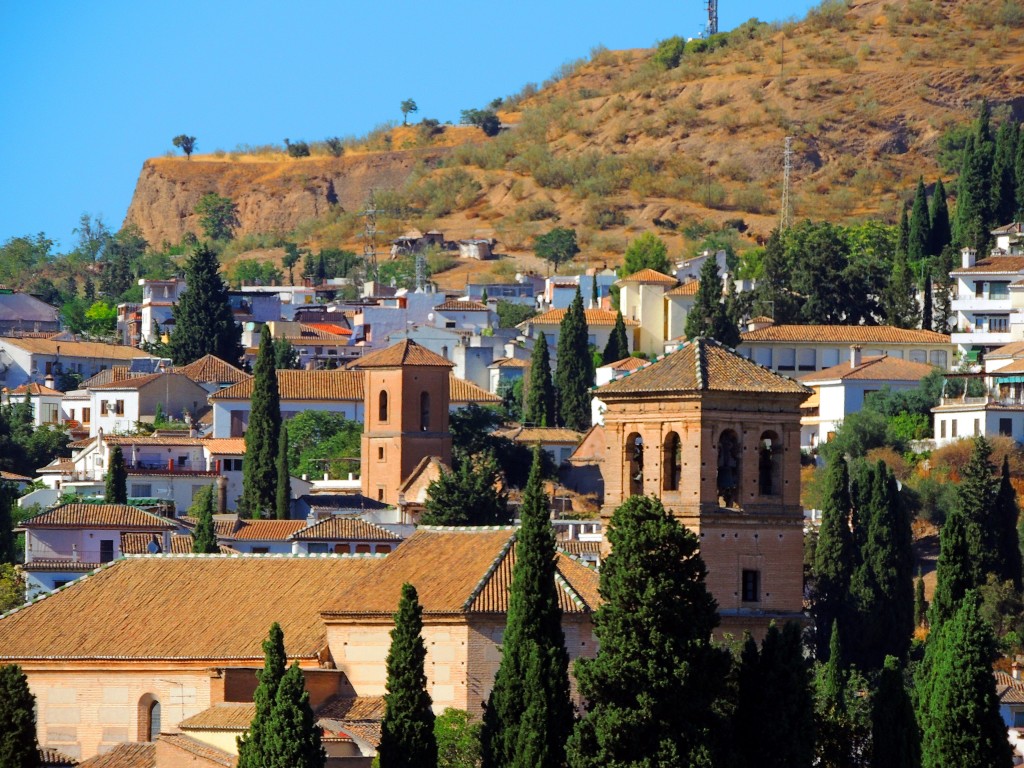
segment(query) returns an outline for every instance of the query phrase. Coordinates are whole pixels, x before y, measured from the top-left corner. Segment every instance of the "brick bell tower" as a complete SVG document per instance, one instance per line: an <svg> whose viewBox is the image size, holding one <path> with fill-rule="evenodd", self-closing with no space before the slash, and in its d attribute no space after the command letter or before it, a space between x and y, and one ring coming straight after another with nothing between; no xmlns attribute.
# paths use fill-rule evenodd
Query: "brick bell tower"
<svg viewBox="0 0 1024 768"><path fill-rule="evenodd" d="M352 366L364 371L364 426L361 442L361 491L364 496L393 505L398 504L398 488L424 458L436 456L446 464L451 465L452 441L449 431L450 374L453 365L446 359L408 339L388 348L371 353Z"/></svg>

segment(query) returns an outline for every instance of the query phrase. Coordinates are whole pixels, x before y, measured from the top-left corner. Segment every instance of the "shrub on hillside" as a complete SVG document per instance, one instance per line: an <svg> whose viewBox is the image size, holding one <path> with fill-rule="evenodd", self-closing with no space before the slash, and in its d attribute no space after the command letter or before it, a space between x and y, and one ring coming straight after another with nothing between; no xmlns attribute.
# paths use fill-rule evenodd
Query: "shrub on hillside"
<svg viewBox="0 0 1024 768"><path fill-rule="evenodd" d="M686 41L682 38L678 36L674 36L658 42L653 58L653 62L659 67L666 70L677 68L682 59L686 46Z"/></svg>

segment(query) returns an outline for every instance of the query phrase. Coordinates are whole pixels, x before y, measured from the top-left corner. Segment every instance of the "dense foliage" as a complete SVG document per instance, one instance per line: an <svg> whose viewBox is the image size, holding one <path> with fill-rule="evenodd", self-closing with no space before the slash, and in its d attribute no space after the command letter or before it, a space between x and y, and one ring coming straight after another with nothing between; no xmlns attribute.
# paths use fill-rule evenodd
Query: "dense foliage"
<svg viewBox="0 0 1024 768"><path fill-rule="evenodd" d="M234 365L242 356L241 329L236 323L229 303L227 287L219 272L220 265L216 255L208 245L198 245L191 254L185 264L186 289L173 309L175 325L170 341L170 348L175 365L186 365L210 353Z"/></svg>

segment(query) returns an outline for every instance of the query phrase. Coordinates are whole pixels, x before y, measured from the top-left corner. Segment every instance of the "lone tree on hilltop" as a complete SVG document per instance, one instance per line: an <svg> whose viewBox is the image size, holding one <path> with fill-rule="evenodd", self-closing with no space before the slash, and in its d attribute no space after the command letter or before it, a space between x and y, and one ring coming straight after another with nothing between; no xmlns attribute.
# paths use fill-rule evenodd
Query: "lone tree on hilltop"
<svg viewBox="0 0 1024 768"><path fill-rule="evenodd" d="M191 254L185 264L186 289L173 309L175 324L170 340L171 354L175 365L186 365L208 354L213 355L232 364L236 364L242 354L241 329L236 323L229 303L228 288L219 272L220 265L216 255L208 245L200 244Z"/></svg>
<svg viewBox="0 0 1024 768"><path fill-rule="evenodd" d="M245 516L255 518L274 514L277 502L277 459L280 449L281 416L279 392L275 366L274 349L269 326L265 324L262 329L260 343L255 364L249 423L245 435L245 461L243 465L243 490L239 510Z"/></svg>
<svg viewBox="0 0 1024 768"><path fill-rule="evenodd" d="M173 146L180 149L186 154L186 158L189 159L196 145L196 137L183 134L175 136L172 140Z"/></svg>
<svg viewBox="0 0 1024 768"><path fill-rule="evenodd" d="M2 665L0 669L0 766L15 768L38 768L41 764L36 738L35 707L35 698L29 689L26 677L18 665Z"/></svg>
<svg viewBox="0 0 1024 768"><path fill-rule="evenodd" d="M402 101L400 107L403 114L403 126L407 124L407 118L410 113L414 113L418 111L418 107L415 101L411 98Z"/></svg>
<svg viewBox="0 0 1024 768"><path fill-rule="evenodd" d="M121 446L114 446L110 452L110 463L106 480L105 493L105 502L112 504L127 504L127 479L128 475Z"/></svg>

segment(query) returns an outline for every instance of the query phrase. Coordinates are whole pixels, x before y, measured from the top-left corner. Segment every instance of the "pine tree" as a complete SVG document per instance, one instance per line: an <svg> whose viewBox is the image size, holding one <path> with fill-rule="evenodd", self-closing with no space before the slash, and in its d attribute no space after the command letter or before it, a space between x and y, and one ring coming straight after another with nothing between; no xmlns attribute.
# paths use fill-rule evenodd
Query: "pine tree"
<svg viewBox="0 0 1024 768"><path fill-rule="evenodd" d="M120 446L115 446L110 450L109 466L106 479L105 494L105 501L110 504L128 504L127 484L128 474L124 459L122 450Z"/></svg>
<svg viewBox="0 0 1024 768"><path fill-rule="evenodd" d="M973 591L969 591L956 611L942 630L941 638L930 674L930 692L924 700L928 706L927 716L920 718L923 726L922 761L923 768L1010 768L1013 764L1012 749L1007 739L1006 727L1001 718L991 665L996 655L996 646L991 630L980 614L977 597Z"/></svg>
<svg viewBox="0 0 1024 768"><path fill-rule="evenodd" d="M927 621L928 605L925 595L925 585L923 575L919 572L918 577L915 583L915 594L914 619L916 627L923 627Z"/></svg>
<svg viewBox="0 0 1024 768"><path fill-rule="evenodd" d="M930 219L926 192L923 178L919 177L909 221L907 256L908 261L913 264L919 264L928 254L931 240Z"/></svg>
<svg viewBox="0 0 1024 768"><path fill-rule="evenodd" d="M249 422L245 435L245 461L243 465L243 490L239 510L244 516L255 518L268 515L276 508L277 494L277 474L276 461L279 449L281 422L278 383L274 363L274 351L269 326L264 324L254 370L254 375Z"/></svg>
<svg viewBox="0 0 1024 768"><path fill-rule="evenodd" d="M275 509L277 519L289 519L291 515L291 479L288 462L288 429L282 425L279 437L279 447L276 460L276 486Z"/></svg>
<svg viewBox="0 0 1024 768"><path fill-rule="evenodd" d="M39 768L41 761L36 739L35 706L35 698L29 689L26 677L18 665L0 665L0 765L4 768Z"/></svg>
<svg viewBox="0 0 1024 768"><path fill-rule="evenodd" d="M602 356L602 363L605 365L619 361L629 356L629 344L623 317L621 311L617 311L615 324Z"/></svg>
<svg viewBox="0 0 1024 768"><path fill-rule="evenodd" d="M687 338L708 337L715 338L715 322L721 310L722 300L722 280L718 269L717 260L713 257L709 257L704 261L699 274L699 282L693 306L686 317L684 332Z"/></svg>
<svg viewBox="0 0 1024 768"><path fill-rule="evenodd" d="M214 554L219 552L213 517L215 508L214 501L214 485L203 487L200 492L203 495L196 526L193 536L193 552L201 554Z"/></svg>
<svg viewBox="0 0 1024 768"><path fill-rule="evenodd" d="M812 611L816 627L817 659L829 659L830 635L833 626L838 622L845 625L850 613L849 596L851 583L856 562L856 548L850 528L850 499L848 466L843 458L837 456L826 466L825 491L819 535L814 557L815 590Z"/></svg>
<svg viewBox="0 0 1024 768"><path fill-rule="evenodd" d="M296 661L285 672L278 685L271 713L267 744L268 759L266 763L267 768L325 768L326 755L321 742L321 730L317 725L310 703L310 694L305 688L304 676Z"/></svg>
<svg viewBox="0 0 1024 768"><path fill-rule="evenodd" d="M258 684L254 693L255 714L248 732L237 739L238 747L238 757L237 768L267 768L272 765L271 754L273 735L273 711L279 686L284 675L287 661L284 644L284 637L280 625L276 622L271 625L267 639L262 644L264 655L264 668L257 673Z"/></svg>
<svg viewBox="0 0 1024 768"><path fill-rule="evenodd" d="M917 304L914 294L913 280L907 258L909 243L909 234L906 210L903 209L900 220L898 241L894 256L889 283L886 289L885 302L886 317L889 324L901 328L913 328L917 326L919 318Z"/></svg>
<svg viewBox="0 0 1024 768"><path fill-rule="evenodd" d="M13 530L14 524L12 512L18 495L13 484L6 482L0 482L0 565L7 564L15 564L17 557L16 536Z"/></svg>
<svg viewBox="0 0 1024 768"><path fill-rule="evenodd" d="M930 220L930 241L928 254L937 257L952 240L947 198L943 182L940 177L936 183L932 198L929 214Z"/></svg>
<svg viewBox="0 0 1024 768"><path fill-rule="evenodd" d="M527 387L524 420L538 426L547 427L555 427L555 394L552 382L548 345L545 333L540 332L534 343Z"/></svg>
<svg viewBox="0 0 1024 768"><path fill-rule="evenodd" d="M698 553L699 539L665 511L659 499L633 495L613 512L608 533L612 551L601 567L600 588L604 601L593 619L600 646L596 658L579 660L575 668L579 691L587 706L587 714L578 722L569 743L569 765L575 768L630 765L657 766L717 765L724 727L722 709L726 673L730 665L729 654L714 645L711 635L718 622L715 602L705 587L706 569Z"/></svg>
<svg viewBox="0 0 1024 768"><path fill-rule="evenodd" d="M933 314L932 281L930 266L925 265L923 273L921 289L922 293L921 329L925 330L932 330L934 325Z"/></svg>
<svg viewBox="0 0 1024 768"><path fill-rule="evenodd" d="M175 365L186 365L210 353L234 365L242 355L240 327L236 324L229 302L227 286L219 273L219 264L216 254L205 244L197 247L189 257L185 266L187 288L173 309L175 327L169 343Z"/></svg>
<svg viewBox="0 0 1024 768"><path fill-rule="evenodd" d="M577 285L576 295L561 321L557 349L557 367L555 373L555 383L558 425L583 432L591 426L591 401L589 390L594 381L593 359L589 351L588 332L581 294Z"/></svg>
<svg viewBox="0 0 1024 768"><path fill-rule="evenodd" d="M426 651L422 637L422 612L415 587L404 583L397 612L394 616L395 626L391 633L391 644L386 663L387 675L385 702L385 712L381 726L381 740L378 748L379 768L428 768L437 764L437 749L431 700L426 688L425 661Z"/></svg>
<svg viewBox="0 0 1024 768"><path fill-rule="evenodd" d="M516 547L501 661L484 714L482 740L483 768L559 768L565 764L565 745L573 726L574 712L569 693L568 665L556 577L555 535L551 525L543 483L540 448L536 446L520 513L521 526L516 536Z"/></svg>
<svg viewBox="0 0 1024 768"><path fill-rule="evenodd" d="M911 699L904 678L904 672L897 657L887 656L884 661L871 699L872 751L871 768L921 768L920 744L920 733Z"/></svg>
<svg viewBox="0 0 1024 768"><path fill-rule="evenodd" d="M993 553L993 570L999 582L1012 581L1016 590L1020 591L1022 587L1022 560L1017 529L1019 512L1015 491L1010 480L1008 455L1004 457L999 486L994 504L990 522L986 527L986 531L989 535L988 549Z"/></svg>

